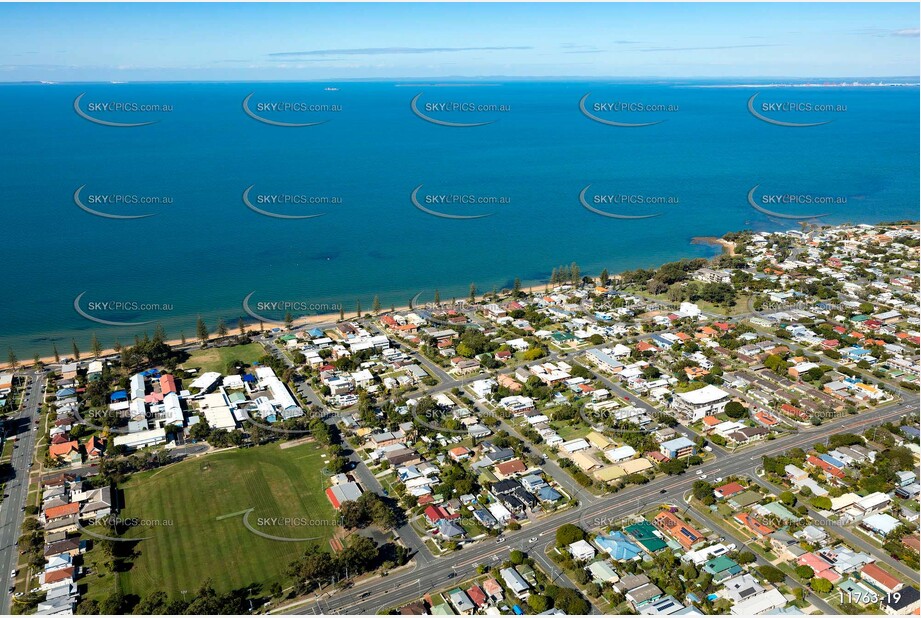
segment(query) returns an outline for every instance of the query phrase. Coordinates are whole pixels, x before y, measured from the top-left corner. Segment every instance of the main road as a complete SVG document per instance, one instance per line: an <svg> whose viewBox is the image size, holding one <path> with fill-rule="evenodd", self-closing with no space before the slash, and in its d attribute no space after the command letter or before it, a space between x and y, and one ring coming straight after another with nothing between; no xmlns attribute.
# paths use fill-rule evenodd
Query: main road
<svg viewBox="0 0 921 618"><path fill-rule="evenodd" d="M0 506L0 573L3 614L9 614L11 598L8 590L14 583L15 578L11 576L11 570L15 568L18 558L17 543L24 517L23 510L26 503L29 487L30 469L33 462L35 443L38 432L33 430L33 422L38 416L45 386L45 374L39 371L20 374L21 378L28 380L29 390L19 411L15 416L6 417L6 436L15 436L16 444L11 456L12 475L5 488L7 495Z"/></svg>
<svg viewBox="0 0 921 618"><path fill-rule="evenodd" d="M460 581L475 575L477 566L496 564L507 558L510 549L521 548L535 552L543 550L559 526L570 523L592 528L624 520L653 504L664 503L679 505L698 475L681 475L658 478L643 486L627 489L589 504L535 521L516 532L506 532L504 543L482 542L424 564L417 563L410 569L384 577L373 577L344 590L332 588L299 604L290 604L281 609L286 613L308 614L313 613L372 614L380 610L411 602L425 594L449 586L454 579ZM831 432L853 431L909 415L918 415L918 401L912 401L827 423L814 430L807 429L780 439L764 442L720 457L699 467L702 476L755 475L763 456L775 454L794 447L807 447Z"/></svg>

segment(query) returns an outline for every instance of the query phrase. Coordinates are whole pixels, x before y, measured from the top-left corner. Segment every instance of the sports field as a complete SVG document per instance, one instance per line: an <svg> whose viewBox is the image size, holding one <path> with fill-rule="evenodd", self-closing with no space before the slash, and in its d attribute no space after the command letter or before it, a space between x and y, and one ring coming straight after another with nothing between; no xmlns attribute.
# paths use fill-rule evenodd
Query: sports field
<svg viewBox="0 0 921 618"><path fill-rule="evenodd" d="M266 354L265 350L261 344L257 343L244 344L226 347L195 350L190 353L190 358L182 366L186 368L199 368L201 373L214 371L222 373L226 371L227 363L232 360L240 361L250 365Z"/></svg>
<svg viewBox="0 0 921 618"><path fill-rule="evenodd" d="M162 590L173 596L194 591L208 577L219 592L277 581L288 584L284 575L285 568L313 542L327 552L337 517L325 495L322 450L310 442L286 450L274 445L231 451L194 459L149 473L135 475L124 487L126 505L121 517L154 521L153 525L134 528L127 537L150 537L136 545L137 555L130 570L119 575L119 587L124 594L137 594L143 598L153 591ZM247 521L258 532L288 539L314 538L308 541L288 542L263 538L245 527L243 511L253 509ZM269 522L267 518L290 518L288 522Z"/></svg>

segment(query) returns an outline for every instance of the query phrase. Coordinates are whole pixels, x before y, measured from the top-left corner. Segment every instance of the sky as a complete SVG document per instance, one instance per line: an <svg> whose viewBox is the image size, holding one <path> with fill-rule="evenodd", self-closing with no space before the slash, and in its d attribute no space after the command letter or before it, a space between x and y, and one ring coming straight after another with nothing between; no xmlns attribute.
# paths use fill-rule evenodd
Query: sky
<svg viewBox="0 0 921 618"><path fill-rule="evenodd" d="M163 4L130 3L56 4L26 3L0 4L0 81L214 81L420 78L545 77L711 78L732 77L866 77L917 76L919 72L919 3L587 3L265 4L249 3Z"/></svg>

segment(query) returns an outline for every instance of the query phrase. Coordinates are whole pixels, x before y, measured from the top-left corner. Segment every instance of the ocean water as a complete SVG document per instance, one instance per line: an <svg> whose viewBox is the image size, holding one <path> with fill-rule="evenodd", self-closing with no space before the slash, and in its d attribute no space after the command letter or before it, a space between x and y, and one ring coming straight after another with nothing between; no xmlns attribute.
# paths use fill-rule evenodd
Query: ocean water
<svg viewBox="0 0 921 618"><path fill-rule="evenodd" d="M161 321L170 337L193 336L197 314L213 326L220 316L234 329L248 294L251 308L275 320L284 314L266 303L296 301L295 316L340 303L352 314L358 299L366 311L377 294L383 306L429 301L437 288L443 300L466 297L471 281L482 291L510 286L514 276L534 285L547 279L553 267L576 261L586 274L651 266L676 258L715 255L715 248L690 244L691 238L742 229L793 229L798 222L765 215L748 205L748 192L835 198L829 205L759 202L772 212L825 215L823 223L876 222L919 217L918 87L816 88L698 87L713 83L495 82L474 85L419 83L340 83L254 83L1 85L0 197L4 281L0 302L0 346L12 346L21 358L50 353L52 339L65 354L72 336L85 352L92 332L107 346L155 326L107 326L80 316L73 303L94 317L113 322ZM795 123L833 121L821 126L790 128L759 121L745 107L755 92L760 103L798 102L833 106L832 112L795 112L767 109L763 114ZM603 119L634 123L665 121L651 126L623 128L592 121L579 110L579 100L588 93L587 109ZM324 122L315 126L291 128L262 123L244 114L242 102L252 92L249 110L275 122ZM73 101L83 92L80 110L108 122L158 122L142 127L101 126L76 114ZM271 204L266 196L319 196L336 199L326 204ZM587 201L602 212L658 217L630 220L601 216L583 208L578 195L588 184ZM100 203L104 195L169 198L156 204ZM248 208L241 195L251 185L250 205L281 215L322 214L309 220L268 217ZM594 105L611 102L663 106L654 111L607 111ZM418 202L427 209L454 215L489 214L479 219L443 219L416 208L410 196L419 185ZM169 106L169 111L106 111L101 103ZM494 197L494 203L439 203L431 195ZM458 128L427 122L413 113L409 102L418 95L417 110L438 121L491 124ZM326 105L322 111L272 111L267 103ZM79 208L73 196L79 186L81 205L105 214L154 216L127 220L98 217ZM437 103L489 105L489 111L439 111ZM634 196L625 203L594 202L594 195ZM661 203L634 203L639 195Z"/></svg>

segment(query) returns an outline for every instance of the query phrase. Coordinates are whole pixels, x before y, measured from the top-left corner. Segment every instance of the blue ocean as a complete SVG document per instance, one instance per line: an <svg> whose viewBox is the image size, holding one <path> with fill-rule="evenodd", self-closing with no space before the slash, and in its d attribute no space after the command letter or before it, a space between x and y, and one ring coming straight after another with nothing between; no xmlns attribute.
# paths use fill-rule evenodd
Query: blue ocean
<svg viewBox="0 0 921 618"><path fill-rule="evenodd" d="M266 317L280 318L286 301L298 316L340 304L353 315L357 301L367 311L376 295L384 307L430 301L437 288L443 300L467 296L471 282L482 292L509 287L516 276L525 284L542 284L555 266L577 262L585 274L653 266L678 258L716 255L716 248L691 243L692 238L741 230L795 229L797 220L772 216L751 206L749 194L767 211L795 216L822 214L822 223L877 222L919 218L919 95L917 87L819 87L773 88L737 84L490 81L464 84L427 82L34 84L0 85L2 149L0 159L4 286L0 301L0 345L13 347L21 359L50 354L53 340L67 354L73 337L85 351L94 332L106 348L162 323L170 337L193 336L199 314L213 328L219 318L235 328L245 298ZM752 95L755 111L798 127L759 120L748 108Z"/></svg>

